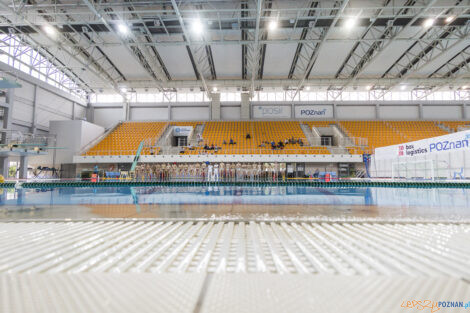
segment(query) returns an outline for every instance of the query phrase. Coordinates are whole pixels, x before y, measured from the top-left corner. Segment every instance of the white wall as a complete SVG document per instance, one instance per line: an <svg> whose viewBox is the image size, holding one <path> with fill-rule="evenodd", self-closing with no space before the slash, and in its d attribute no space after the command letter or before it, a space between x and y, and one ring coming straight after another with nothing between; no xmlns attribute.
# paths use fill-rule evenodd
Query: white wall
<svg viewBox="0 0 470 313"><path fill-rule="evenodd" d="M224 120L240 120L241 118L241 107L239 106L221 106L221 119Z"/></svg>
<svg viewBox="0 0 470 313"><path fill-rule="evenodd" d="M172 120L185 120L183 121L192 120L209 120L210 116L210 109L208 106L204 107L178 107L174 106L176 107L172 107L172 113L171 111Z"/></svg>
<svg viewBox="0 0 470 313"><path fill-rule="evenodd" d="M100 108L95 107L93 111L93 123L94 123L101 126L105 128L109 128L110 127L116 123L124 119L124 116L123 109L119 107L98 107Z"/></svg>
<svg viewBox="0 0 470 313"><path fill-rule="evenodd" d="M383 106L379 107L379 116L384 119L397 120L415 120L419 119L419 106L413 105L408 106Z"/></svg>
<svg viewBox="0 0 470 313"><path fill-rule="evenodd" d="M378 108L380 120L420 120L419 103L410 103L386 102L380 104ZM376 105L373 103L348 103L345 102L336 104L336 120L376 120ZM455 104L443 103L440 106L435 103L422 103L422 119L427 120L459 120L463 119L463 112L461 104ZM171 102L171 120L210 120L210 108L207 103L177 104ZM167 120L168 111L167 107L169 103L150 103L145 105L141 104L130 108L130 120L159 120L163 121ZM120 120L124 119L124 112L120 104L108 104L107 107L99 105L95 107L94 113L95 117L94 122L105 127L109 127ZM237 120L241 119L241 111L239 102L234 102L229 104L221 102L221 120ZM253 102L253 110L259 106L285 107L290 115L290 103L275 102L270 104L265 102L261 103ZM321 103L315 102L310 103L302 102L294 105L300 107L313 108L333 106L331 103ZM466 120L470 120L470 104L466 108L467 116ZM287 117L279 115L278 119L284 119ZM324 118L315 117L319 120ZM314 117L308 119L314 119Z"/></svg>
<svg viewBox="0 0 470 313"><path fill-rule="evenodd" d="M55 153L55 162L56 166L66 163L72 163L73 156L79 154L83 147L103 134L105 130L103 127L81 120L70 120L66 121L50 121L50 135L56 135L56 147L61 149L49 150L49 155L41 157L36 157L30 160L29 164L52 165L53 154Z"/></svg>
<svg viewBox="0 0 470 313"><path fill-rule="evenodd" d="M375 106L348 105L340 106L338 104L336 114L337 114L336 118L344 120L361 120L376 119Z"/></svg>
<svg viewBox="0 0 470 313"><path fill-rule="evenodd" d="M0 69L5 77L19 83L22 87L14 89L15 98L12 113L12 129L28 132L33 124L33 110L36 93L36 125L37 131L48 131L50 120L64 120L72 118L72 106L75 102L75 111L79 113L79 117L84 116L85 108L85 100L77 98L61 90L35 78L4 63L0 62Z"/></svg>
<svg viewBox="0 0 470 313"><path fill-rule="evenodd" d="M444 107L440 106L423 106L423 119L427 119L434 120L432 119L449 120L458 120L462 118L462 107L461 105L457 105L453 106L449 105Z"/></svg>
<svg viewBox="0 0 470 313"><path fill-rule="evenodd" d="M135 107L131 107L130 114L130 120L146 120L163 121L168 120L168 108L158 107L160 108L155 108Z"/></svg>

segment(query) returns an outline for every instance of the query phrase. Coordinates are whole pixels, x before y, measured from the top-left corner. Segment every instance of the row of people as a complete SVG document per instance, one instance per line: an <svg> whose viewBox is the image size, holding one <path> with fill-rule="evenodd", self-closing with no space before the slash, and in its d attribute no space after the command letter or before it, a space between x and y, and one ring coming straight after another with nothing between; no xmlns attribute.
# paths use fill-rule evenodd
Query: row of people
<svg viewBox="0 0 470 313"><path fill-rule="evenodd" d="M144 164L136 166L135 177L139 181L171 181L175 180L196 181L274 181L285 180L286 170L285 164L281 163L266 163L262 164L258 163L208 163L188 163Z"/></svg>

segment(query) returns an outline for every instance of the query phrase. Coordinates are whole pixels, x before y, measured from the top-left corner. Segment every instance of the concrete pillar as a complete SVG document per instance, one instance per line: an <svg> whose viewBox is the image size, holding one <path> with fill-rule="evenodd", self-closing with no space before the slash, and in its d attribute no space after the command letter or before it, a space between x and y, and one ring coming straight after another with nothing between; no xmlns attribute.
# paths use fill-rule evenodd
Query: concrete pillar
<svg viewBox="0 0 470 313"><path fill-rule="evenodd" d="M0 157L0 174L4 176L5 179L8 178L9 166L9 158L7 157Z"/></svg>
<svg viewBox="0 0 470 313"><path fill-rule="evenodd" d="M466 103L462 103L462 118L463 120L467 120L469 118L467 112L467 105Z"/></svg>
<svg viewBox="0 0 470 313"><path fill-rule="evenodd" d="M335 101L333 104L333 119L336 119L337 117L337 105Z"/></svg>
<svg viewBox="0 0 470 313"><path fill-rule="evenodd" d="M167 108L168 112L168 121L171 121L172 117L171 111L172 109L171 104L172 103L168 102L168 110Z"/></svg>
<svg viewBox="0 0 470 313"><path fill-rule="evenodd" d="M380 118L380 104L378 103L376 103L375 107L375 111L376 119L379 120Z"/></svg>
<svg viewBox="0 0 470 313"><path fill-rule="evenodd" d="M28 157L26 156L20 156L20 160L19 177L21 179L27 179L28 165Z"/></svg>
<svg viewBox="0 0 470 313"><path fill-rule="evenodd" d="M33 134L35 134L37 129L37 107L38 89L39 87L36 85L34 85L33 107L32 120L30 131Z"/></svg>
<svg viewBox="0 0 470 313"><path fill-rule="evenodd" d="M3 129L7 130L11 130L12 126L12 116L14 101L14 89L10 88L12 89L7 89L6 94L6 106L3 107L4 109L3 123L2 125ZM0 143L5 144L7 140L7 134L8 133L4 132L2 134Z"/></svg>
<svg viewBox="0 0 470 313"><path fill-rule="evenodd" d="M130 104L128 102L124 102L123 105L123 120L126 121L130 120Z"/></svg>
<svg viewBox="0 0 470 313"><path fill-rule="evenodd" d="M211 104L210 119L213 120L220 120L221 118L220 98L220 93L212 93L211 96Z"/></svg>
<svg viewBox="0 0 470 313"><path fill-rule="evenodd" d="M72 102L72 110L71 119L74 120L75 120L75 104L76 106L75 102Z"/></svg>
<svg viewBox="0 0 470 313"><path fill-rule="evenodd" d="M241 104L240 117L242 120L246 120L250 119L251 115L251 110L249 94L247 93L242 93L241 96Z"/></svg>
<svg viewBox="0 0 470 313"><path fill-rule="evenodd" d="M419 119L422 120L423 118L423 107L422 103L419 103L418 106L418 111Z"/></svg>
<svg viewBox="0 0 470 313"><path fill-rule="evenodd" d="M86 119L87 121L93 123L94 121L94 108L89 102L86 108L86 115L85 113Z"/></svg>

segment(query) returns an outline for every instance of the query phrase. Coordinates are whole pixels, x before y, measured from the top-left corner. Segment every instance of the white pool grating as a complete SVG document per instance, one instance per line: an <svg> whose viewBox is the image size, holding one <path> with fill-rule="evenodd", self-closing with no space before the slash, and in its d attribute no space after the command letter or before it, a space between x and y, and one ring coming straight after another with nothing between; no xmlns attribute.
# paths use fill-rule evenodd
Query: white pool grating
<svg viewBox="0 0 470 313"><path fill-rule="evenodd" d="M470 224L422 223L323 223L301 222L296 223L276 222L234 222L198 221L194 222L176 221L84 221L80 222L22 222L0 223L0 273L80 273L84 272L183 273L202 273L206 272L225 273L300 273L356 275L447 275L470 278Z"/></svg>

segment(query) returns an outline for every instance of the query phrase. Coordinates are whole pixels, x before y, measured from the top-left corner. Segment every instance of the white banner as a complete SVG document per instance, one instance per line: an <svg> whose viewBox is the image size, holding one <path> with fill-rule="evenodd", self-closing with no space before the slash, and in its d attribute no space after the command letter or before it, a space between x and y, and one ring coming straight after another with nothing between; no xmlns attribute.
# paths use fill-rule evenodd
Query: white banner
<svg viewBox="0 0 470 313"><path fill-rule="evenodd" d="M191 135L193 131L193 127L191 126L173 126L173 131L172 129L173 136L181 137L182 136L190 136L190 133Z"/></svg>
<svg viewBox="0 0 470 313"><path fill-rule="evenodd" d="M452 134L440 136L402 144L384 147L375 149L375 157L377 160L390 159L400 157L410 157L423 156L429 154L435 153L450 152L462 150L469 150L470 131L461 131L463 132L452 133Z"/></svg>
<svg viewBox="0 0 470 313"><path fill-rule="evenodd" d="M263 119L270 118L291 118L291 107L289 106L260 106L258 105L253 107L253 118Z"/></svg>
<svg viewBox="0 0 470 313"><path fill-rule="evenodd" d="M331 105L303 105L301 106L296 106L295 109L295 117L297 118L308 119L333 119L333 106Z"/></svg>

